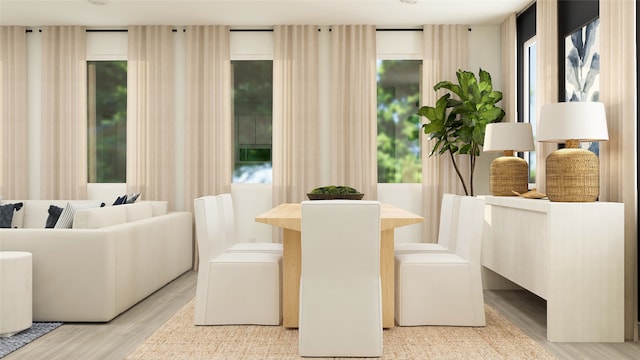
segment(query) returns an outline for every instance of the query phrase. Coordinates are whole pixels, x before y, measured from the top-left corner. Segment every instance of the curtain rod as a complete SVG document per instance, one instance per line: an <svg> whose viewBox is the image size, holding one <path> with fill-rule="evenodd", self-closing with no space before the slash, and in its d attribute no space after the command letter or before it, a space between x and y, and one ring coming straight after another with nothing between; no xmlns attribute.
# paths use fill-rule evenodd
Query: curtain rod
<svg viewBox="0 0 640 360"><path fill-rule="evenodd" d="M423 29L421 28L376 28L376 31L395 31L401 32L408 31L423 31Z"/></svg>
<svg viewBox="0 0 640 360"><path fill-rule="evenodd" d="M393 31L401 32L416 31L421 32L424 30L421 28L376 28L375 32L376 31ZM273 32L273 29L230 29L229 32ZM86 32L128 32L128 29L86 29ZM34 31L34 29L26 29L26 32L29 33ZM177 32L179 29L174 28L171 32ZM38 32L42 32L42 29L38 29L37 28ZM471 32L471 26L467 29ZM184 33L185 29L181 29ZM330 27L328 31L331 31ZM317 30L320 31L320 29Z"/></svg>
<svg viewBox="0 0 640 360"><path fill-rule="evenodd" d="M230 32L273 32L273 29L230 29ZM86 29L86 32L128 32L128 29ZM34 31L34 29L26 29L26 32L29 33ZM177 32L179 29L174 28L171 32ZM42 32L42 29L38 29L37 28L38 32ZM185 31L185 28L181 30Z"/></svg>

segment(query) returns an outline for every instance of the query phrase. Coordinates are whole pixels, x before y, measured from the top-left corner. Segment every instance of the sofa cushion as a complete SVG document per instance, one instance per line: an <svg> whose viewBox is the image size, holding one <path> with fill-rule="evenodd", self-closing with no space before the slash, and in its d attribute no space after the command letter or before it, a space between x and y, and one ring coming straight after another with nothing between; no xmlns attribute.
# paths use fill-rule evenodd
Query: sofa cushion
<svg viewBox="0 0 640 360"><path fill-rule="evenodd" d="M95 229L127 222L127 210L121 206L108 206L105 207L85 209L79 210L75 212L72 227L74 229Z"/></svg>
<svg viewBox="0 0 640 360"><path fill-rule="evenodd" d="M72 228L73 221L75 212L82 209L99 208L105 204L98 201L91 201L93 202L72 203L68 202L55 225L54 228Z"/></svg>
<svg viewBox="0 0 640 360"><path fill-rule="evenodd" d="M154 200L152 201L143 201L140 203L147 203L151 204L152 208L152 216L155 216L164 215L168 213L168 202L166 201L158 200Z"/></svg>
<svg viewBox="0 0 640 360"><path fill-rule="evenodd" d="M152 204L145 202L140 202L142 203L126 204L122 206L126 209L126 214L127 222L131 222L152 217L153 213Z"/></svg>
<svg viewBox="0 0 640 360"><path fill-rule="evenodd" d="M36 228L41 229L45 228L47 219L49 215L48 210L51 205L54 205L58 207L64 208L68 200L24 200L24 212L23 228Z"/></svg>

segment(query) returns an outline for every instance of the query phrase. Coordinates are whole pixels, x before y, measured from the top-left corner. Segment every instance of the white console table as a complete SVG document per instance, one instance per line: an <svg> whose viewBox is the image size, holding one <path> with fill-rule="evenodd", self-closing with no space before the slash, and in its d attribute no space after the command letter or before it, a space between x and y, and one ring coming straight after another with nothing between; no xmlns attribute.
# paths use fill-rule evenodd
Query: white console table
<svg viewBox="0 0 640 360"><path fill-rule="evenodd" d="M491 270L541 297L547 301L547 340L555 342L624 342L624 209L622 203L591 202L581 203L553 202L515 197L486 196L486 226L483 241L483 265Z"/></svg>

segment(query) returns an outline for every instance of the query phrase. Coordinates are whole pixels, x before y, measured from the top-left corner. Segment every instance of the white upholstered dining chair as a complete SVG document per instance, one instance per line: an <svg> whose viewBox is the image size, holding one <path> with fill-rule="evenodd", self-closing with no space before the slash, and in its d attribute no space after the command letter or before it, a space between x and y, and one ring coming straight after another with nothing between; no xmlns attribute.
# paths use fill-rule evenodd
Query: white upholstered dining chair
<svg viewBox="0 0 640 360"><path fill-rule="evenodd" d="M230 253L226 251L227 246L222 211L223 205L221 196L205 196L194 200L195 222L199 261L195 301L194 325L254 324L261 325L279 325L282 318L281 255L266 253L252 253L248 252Z"/></svg>
<svg viewBox="0 0 640 360"><path fill-rule="evenodd" d="M455 253L424 253L400 254L395 256L395 321L401 326L432 325L475 326L485 326L485 317L481 273L481 244L484 222L484 199L467 196L461 198L457 225Z"/></svg>
<svg viewBox="0 0 640 360"><path fill-rule="evenodd" d="M462 196L448 193L444 193L442 199L440 213L440 218L438 232L438 239L436 243L415 242L405 243L394 243L394 255L402 254L426 252L455 252L455 239L460 200Z"/></svg>
<svg viewBox="0 0 640 360"><path fill-rule="evenodd" d="M271 253L281 255L283 254L283 244L279 243L265 242L252 242L238 241L235 232L235 216L232 195L229 193L219 194L222 202L222 206L224 226L226 232L227 246L227 252L252 252Z"/></svg>
<svg viewBox="0 0 640 360"><path fill-rule="evenodd" d="M346 357L378 357L382 355L382 316L380 266L380 203L376 201L342 200L302 201L301 210L301 246L302 252L299 311L299 350L301 356Z"/></svg>

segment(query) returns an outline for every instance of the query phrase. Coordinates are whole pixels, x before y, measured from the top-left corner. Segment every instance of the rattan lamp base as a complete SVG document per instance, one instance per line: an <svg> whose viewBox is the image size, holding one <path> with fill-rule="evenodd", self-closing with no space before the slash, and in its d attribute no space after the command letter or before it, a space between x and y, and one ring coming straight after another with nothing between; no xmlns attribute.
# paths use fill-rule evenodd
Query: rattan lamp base
<svg viewBox="0 0 640 360"><path fill-rule="evenodd" d="M546 195L550 201L559 202L592 202L597 200L599 193L599 161L597 156L592 152L585 149L577 148L564 148L553 152L546 158Z"/></svg>
<svg viewBox="0 0 640 360"><path fill-rule="evenodd" d="M502 156L493 160L490 166L490 191L493 196L516 196L513 192L524 193L528 192L528 167L527 163L524 159L514 156Z"/></svg>

